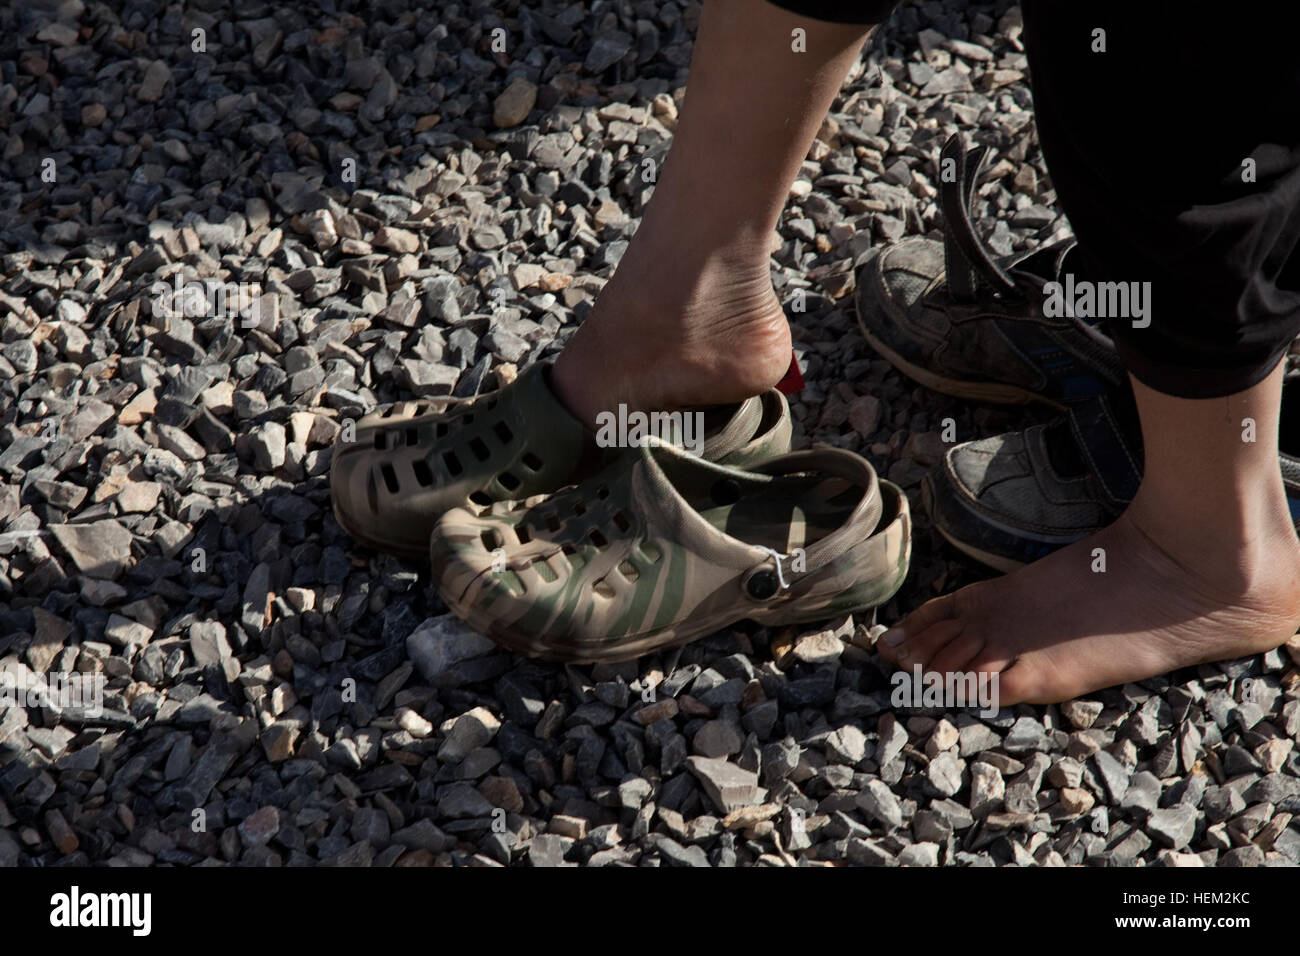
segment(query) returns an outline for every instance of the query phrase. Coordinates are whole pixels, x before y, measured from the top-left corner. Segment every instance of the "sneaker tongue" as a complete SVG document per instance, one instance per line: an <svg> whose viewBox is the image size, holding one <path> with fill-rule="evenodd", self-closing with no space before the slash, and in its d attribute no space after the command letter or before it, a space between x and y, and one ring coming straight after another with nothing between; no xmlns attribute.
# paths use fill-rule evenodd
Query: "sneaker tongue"
<svg viewBox="0 0 1300 956"><path fill-rule="evenodd" d="M1065 418L1072 432L1077 453L1085 459L1103 494L1116 506L1128 505L1142 480L1142 442L1139 419L1131 390L1126 384L1121 388L1071 406Z"/></svg>
<svg viewBox="0 0 1300 956"><path fill-rule="evenodd" d="M1001 261L1002 266L1014 277L1020 274L1028 274L1043 282L1054 281L1061 275L1062 249L1064 242L1043 247L1028 253L1022 253Z"/></svg>
<svg viewBox="0 0 1300 956"><path fill-rule="evenodd" d="M1061 252L1056 267L1056 277L1063 277L1068 274L1073 274L1076 281L1084 277L1085 272L1077 244L1071 241ZM1094 328L1109 336L1108 327L1110 319L1091 316L1077 316L1076 321Z"/></svg>
<svg viewBox="0 0 1300 956"><path fill-rule="evenodd" d="M1003 263L1004 267L1014 278L1019 274L1026 274L1041 282L1063 282L1066 274L1073 273L1076 281L1082 278L1082 265L1075 240L1067 239L1049 245L1030 253L1023 258ZM1074 321L1105 332L1106 319L1078 316Z"/></svg>

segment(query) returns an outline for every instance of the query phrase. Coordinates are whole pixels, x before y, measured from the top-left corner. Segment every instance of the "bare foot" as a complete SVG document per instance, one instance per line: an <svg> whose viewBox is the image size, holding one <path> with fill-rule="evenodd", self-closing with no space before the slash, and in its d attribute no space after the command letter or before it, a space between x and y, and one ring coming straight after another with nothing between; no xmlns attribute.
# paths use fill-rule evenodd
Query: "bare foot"
<svg viewBox="0 0 1300 956"><path fill-rule="evenodd" d="M999 674L1000 704L1062 702L1101 688L1144 679L1190 665L1257 654L1285 643L1300 625L1300 545L1288 520L1276 521L1265 533L1244 536L1238 548L1207 536L1192 550L1156 541L1137 507L1132 507L1114 525L1003 578L977 583L926 603L897 627L883 634L876 647L884 658L908 671L920 662L925 673L982 672ZM1105 572L1093 571L1099 548L1104 552Z"/></svg>
<svg viewBox="0 0 1300 956"><path fill-rule="evenodd" d="M619 403L641 409L668 409L738 402L777 384L790 366L791 336L788 322L772 288L766 256L749 256L745 265L709 262L696 274L683 278L662 258L661 267L644 276L640 262L626 262L605 287L593 310L557 360L552 381L560 398L575 415L591 425L600 411L614 411Z"/></svg>

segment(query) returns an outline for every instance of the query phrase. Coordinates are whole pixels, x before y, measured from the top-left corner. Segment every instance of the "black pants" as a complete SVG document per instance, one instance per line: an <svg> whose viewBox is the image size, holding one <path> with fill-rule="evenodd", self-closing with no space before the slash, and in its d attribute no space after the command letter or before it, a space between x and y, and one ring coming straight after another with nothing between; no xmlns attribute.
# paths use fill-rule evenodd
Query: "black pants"
<svg viewBox="0 0 1300 956"><path fill-rule="evenodd" d="M1081 279L1151 283L1151 325L1141 329L1123 321L1110 324L1118 350L1134 376L1157 391L1192 399L1232 394L1256 384L1274 368L1300 330L1300 58L1294 50L1296 19L1291 3L1239 0L1231 4L1193 0L1022 0L1038 133L1060 203L1078 238ZM867 24L887 19L893 0L770 0L783 8L814 19ZM1104 30L1105 52L1094 52L1094 30Z"/></svg>

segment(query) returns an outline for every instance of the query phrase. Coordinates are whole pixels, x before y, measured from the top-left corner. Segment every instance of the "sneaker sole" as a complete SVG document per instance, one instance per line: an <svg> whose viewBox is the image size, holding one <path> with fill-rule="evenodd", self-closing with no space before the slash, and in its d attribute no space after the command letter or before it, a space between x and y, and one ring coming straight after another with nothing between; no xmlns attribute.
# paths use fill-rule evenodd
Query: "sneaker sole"
<svg viewBox="0 0 1300 956"><path fill-rule="evenodd" d="M1025 563L969 545L948 532L936 518L933 506L933 492L931 482L928 480L921 482L922 504L926 512L931 518L932 525L942 538L955 549L983 565L1003 573L1010 573L1025 566Z"/></svg>

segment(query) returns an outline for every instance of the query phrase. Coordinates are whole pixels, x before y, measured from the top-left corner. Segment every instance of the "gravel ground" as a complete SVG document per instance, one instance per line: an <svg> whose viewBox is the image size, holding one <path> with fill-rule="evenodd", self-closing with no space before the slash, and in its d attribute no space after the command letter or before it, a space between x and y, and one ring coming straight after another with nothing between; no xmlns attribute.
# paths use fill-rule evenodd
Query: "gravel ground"
<svg viewBox="0 0 1300 956"><path fill-rule="evenodd" d="M28 685L75 670L107 679L103 712L53 705L0 710L0 865L823 865L1289 865L1300 862L1299 647L1127 686L1059 707L1018 707L995 715L890 709L888 671L871 651L869 621L838 621L810 633L733 629L669 654L619 666L563 667L517 659L462 628L430 594L426 570L354 548L329 513L329 446L345 420L396 398L475 395L560 348L621 256L652 188L642 173L664 157L675 121L699 7L683 2L241 3L237 21L218 0L107 3L9 4L0 13L0 254L0 664ZM866 347L851 316L852 266L875 245L937 229L934 174L939 146L958 127L998 150L978 203L989 244L1003 253L1064 233L1034 134L1017 7L959 2L906 5L873 40L808 157L781 227L773 274L783 300L807 303L792 319L808 385L793 404L798 440L858 449L910 493L942 450L941 423L951 416L959 441L1024 426L1032 413L971 406L915 388ZM916 501L914 572L882 622L982 574L936 539Z"/></svg>

